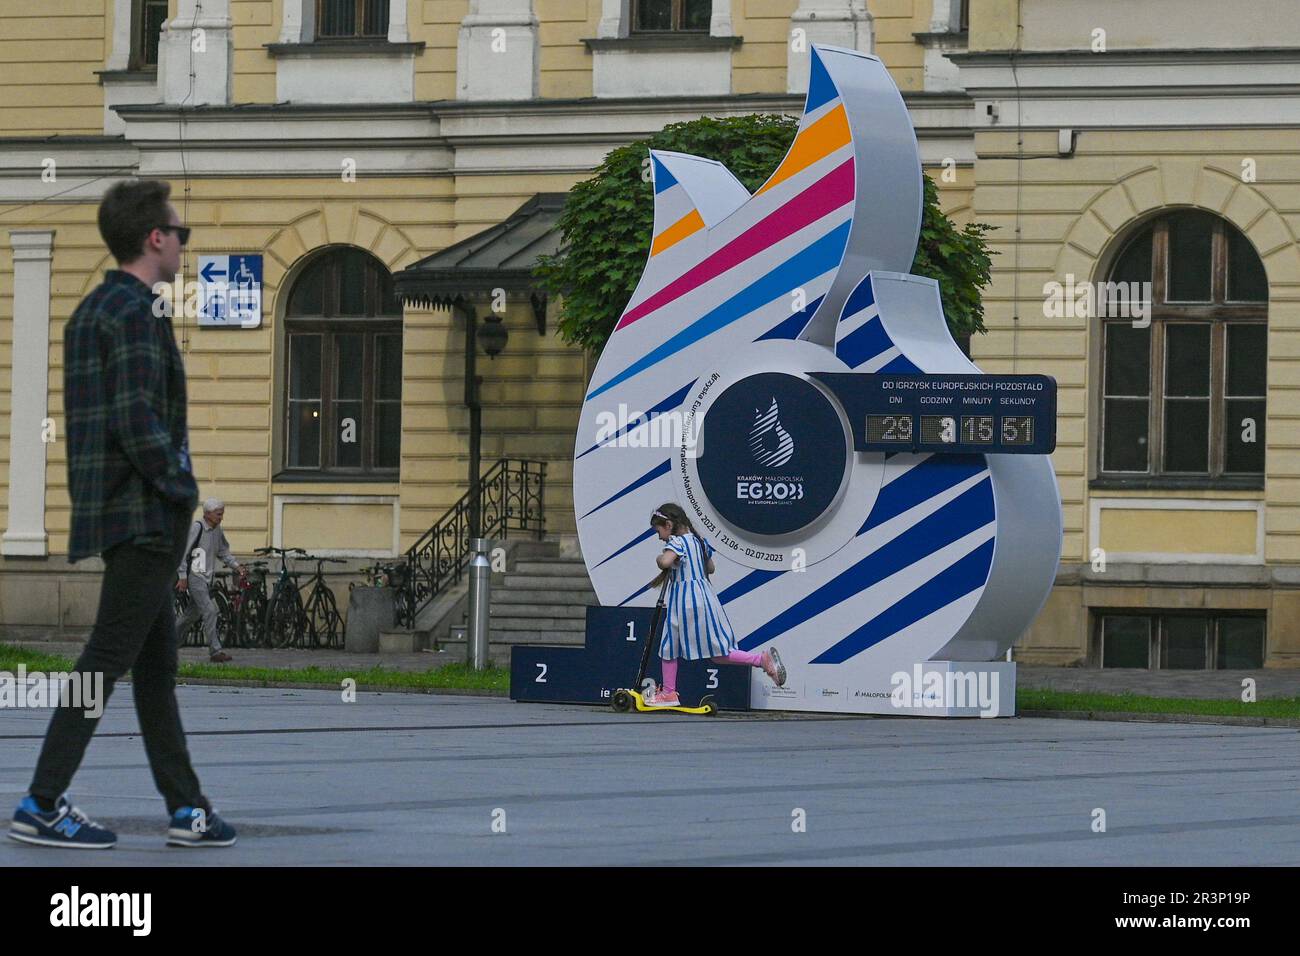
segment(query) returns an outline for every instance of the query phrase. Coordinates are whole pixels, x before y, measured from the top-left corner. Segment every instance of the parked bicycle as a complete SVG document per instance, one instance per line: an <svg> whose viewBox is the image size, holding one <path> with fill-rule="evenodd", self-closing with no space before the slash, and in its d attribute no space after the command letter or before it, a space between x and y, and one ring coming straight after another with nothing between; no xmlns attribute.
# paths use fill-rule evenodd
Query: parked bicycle
<svg viewBox="0 0 1300 956"><path fill-rule="evenodd" d="M323 572L323 563L347 563L342 559L305 555L302 560L317 561L316 570L303 587L309 589L304 608L306 623L303 636L310 646L328 648L341 647L343 642L342 617L339 612L334 594L326 582Z"/></svg>
<svg viewBox="0 0 1300 956"><path fill-rule="evenodd" d="M270 647L279 648L300 644L307 627L306 615L297 580L301 572L291 570L290 561L293 556L306 556L307 552L300 548L279 548L270 547L255 549L255 553L267 555L273 559L278 557L281 562L281 567L272 587L263 617L263 634Z"/></svg>
<svg viewBox="0 0 1300 956"><path fill-rule="evenodd" d="M238 646L248 648L265 646L263 623L267 601L266 589L267 563L263 561L254 561L243 564L247 571L247 578L236 580L237 590L231 601L234 620L232 630L237 636Z"/></svg>

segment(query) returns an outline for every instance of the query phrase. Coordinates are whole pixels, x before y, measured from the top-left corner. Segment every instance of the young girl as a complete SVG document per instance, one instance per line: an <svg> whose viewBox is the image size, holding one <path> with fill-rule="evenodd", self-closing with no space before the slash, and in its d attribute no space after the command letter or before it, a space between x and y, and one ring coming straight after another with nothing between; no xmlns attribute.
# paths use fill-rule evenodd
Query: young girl
<svg viewBox="0 0 1300 956"><path fill-rule="evenodd" d="M671 706L680 704L676 690L677 658L696 660L708 657L716 664L735 664L761 667L777 686L784 686L786 670L776 649L772 647L761 653L740 650L730 623L708 580L715 570L712 547L697 536L684 511L676 504L668 503L661 506L651 517L651 524L665 545L656 562L661 571L651 586L658 587L667 575L671 575L666 601L666 621L660 647L663 681L659 691L646 702L651 705Z"/></svg>

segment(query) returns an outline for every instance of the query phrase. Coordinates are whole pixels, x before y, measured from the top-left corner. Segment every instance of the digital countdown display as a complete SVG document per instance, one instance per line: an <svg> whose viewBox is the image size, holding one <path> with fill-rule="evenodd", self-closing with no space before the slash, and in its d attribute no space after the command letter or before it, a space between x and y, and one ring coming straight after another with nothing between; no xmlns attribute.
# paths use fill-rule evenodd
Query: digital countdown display
<svg viewBox="0 0 1300 956"><path fill-rule="evenodd" d="M899 414L897 415L868 415L866 425L867 441L910 444L913 436L913 416Z"/></svg>
<svg viewBox="0 0 1300 956"><path fill-rule="evenodd" d="M885 375L866 373L817 372L811 375L828 387L843 406L852 424L855 451L908 451L921 452L1049 454L1056 446L1056 380L1040 375Z"/></svg>

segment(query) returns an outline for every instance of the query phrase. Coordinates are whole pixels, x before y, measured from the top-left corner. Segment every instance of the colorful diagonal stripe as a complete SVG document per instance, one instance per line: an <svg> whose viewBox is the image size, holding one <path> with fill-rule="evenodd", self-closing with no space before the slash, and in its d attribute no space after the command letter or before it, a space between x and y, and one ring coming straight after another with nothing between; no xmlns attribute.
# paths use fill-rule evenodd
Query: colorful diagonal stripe
<svg viewBox="0 0 1300 956"><path fill-rule="evenodd" d="M834 268L842 257L851 224L847 221L796 254L616 375L585 397L590 400L768 303Z"/></svg>
<svg viewBox="0 0 1300 956"><path fill-rule="evenodd" d="M621 319L615 329L621 329L742 263L840 207L853 201L854 193L854 161L850 158L825 176L791 199L700 263L629 311Z"/></svg>

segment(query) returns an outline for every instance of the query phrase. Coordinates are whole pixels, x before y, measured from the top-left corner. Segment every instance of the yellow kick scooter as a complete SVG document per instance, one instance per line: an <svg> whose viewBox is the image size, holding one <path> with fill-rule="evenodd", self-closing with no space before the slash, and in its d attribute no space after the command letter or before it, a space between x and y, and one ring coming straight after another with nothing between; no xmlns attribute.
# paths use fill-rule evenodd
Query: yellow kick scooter
<svg viewBox="0 0 1300 956"><path fill-rule="evenodd" d="M660 590L643 651L638 672L633 688L617 689L611 697L611 706L616 712L626 713L634 709L638 712L674 712L687 714L715 716L719 709L712 695L704 696L697 707L677 706L653 706L647 703L639 690L643 685L651 651L656 642L660 626L663 621L665 609L665 595L670 575L666 575Z"/></svg>

